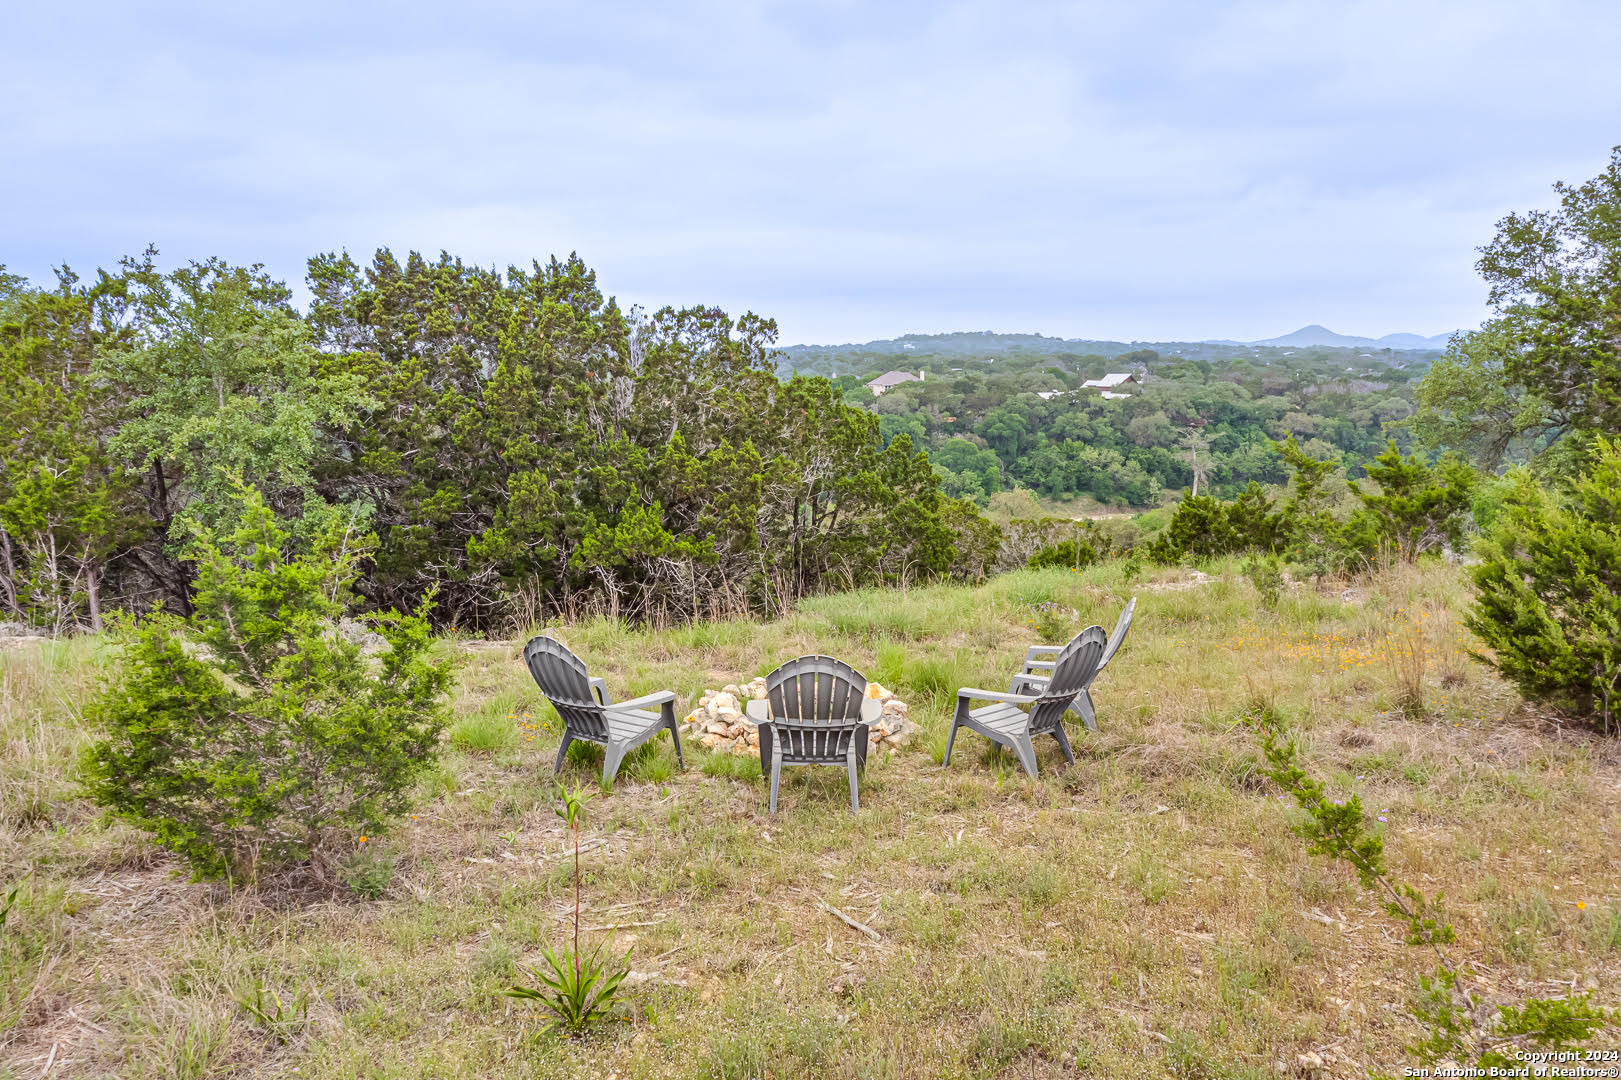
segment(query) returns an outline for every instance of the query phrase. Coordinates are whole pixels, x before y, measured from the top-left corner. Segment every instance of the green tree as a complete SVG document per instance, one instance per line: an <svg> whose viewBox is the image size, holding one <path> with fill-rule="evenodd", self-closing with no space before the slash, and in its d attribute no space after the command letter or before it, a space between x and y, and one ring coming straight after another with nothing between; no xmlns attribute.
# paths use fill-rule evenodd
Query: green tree
<svg viewBox="0 0 1621 1080"><path fill-rule="evenodd" d="M142 538L148 529L131 478L107 448L116 430L118 394L92 367L96 351L126 336L121 283L105 276L86 286L64 268L54 291L17 291L8 305L14 320L0 326L0 442L8 448L0 463L0 605L10 614L61 632L82 623L101 630L103 597L110 563L120 550Z"/></svg>
<svg viewBox="0 0 1621 1080"><path fill-rule="evenodd" d="M1556 442L1571 431L1585 437L1621 432L1621 251L1621 149L1616 147L1604 172L1582 184L1555 183L1559 208L1503 217L1477 265L1490 290L1488 298L1496 314L1479 333L1469 335L1425 381L1416 431L1435 443L1478 450L1480 463L1490 468L1513 439L1527 439L1532 450ZM1566 458L1564 469L1575 468L1575 458Z"/></svg>
<svg viewBox="0 0 1621 1080"><path fill-rule="evenodd" d="M115 678L86 711L97 738L82 758L85 789L92 801L151 833L158 842L187 858L199 876L247 880L305 862L330 881L338 860L406 810L411 785L437 753L450 670L427 659L429 636L423 613L373 615L370 620L389 645L374 667L335 627L371 538L332 523L311 550L290 555L289 536L255 490L240 491L235 529L220 542L201 529L188 553L198 566L194 613L188 620L157 612L116 624L123 648Z"/></svg>
<svg viewBox="0 0 1621 1080"><path fill-rule="evenodd" d="M1472 572L1479 593L1466 623L1492 651L1482 658L1502 672L1528 699L1546 702L1572 715L1596 719L1606 733L1621 731L1621 440L1595 439L1591 468L1571 485L1567 498L1543 490L1524 469L1511 474L1513 486L1491 534L1481 545L1482 561Z"/></svg>
<svg viewBox="0 0 1621 1080"><path fill-rule="evenodd" d="M1417 455L1402 455L1393 440L1375 460L1365 466L1369 478L1380 486L1376 493L1353 481L1348 485L1363 505L1347 526L1349 541L1369 556L1383 544L1404 561L1412 562L1425 553L1437 553L1444 545L1456 550L1462 546L1464 524L1479 475L1456 454L1445 455L1437 465L1430 465Z"/></svg>
<svg viewBox="0 0 1621 1080"><path fill-rule="evenodd" d="M316 473L330 454L323 432L350 423L368 399L357 376L326 365L283 284L268 277L259 266L237 267L216 259L190 263L166 275L157 270L154 249L139 259L124 259L122 283L128 294L130 334L97 351L96 371L123 399L121 423L108 448L134 472L144 474L148 512L171 542L165 554L184 610L186 573L179 563L178 550L197 525L229 531L239 503L232 496L237 477L251 477L277 514L296 521L310 507L310 522L299 531L313 534L326 514L316 495Z"/></svg>

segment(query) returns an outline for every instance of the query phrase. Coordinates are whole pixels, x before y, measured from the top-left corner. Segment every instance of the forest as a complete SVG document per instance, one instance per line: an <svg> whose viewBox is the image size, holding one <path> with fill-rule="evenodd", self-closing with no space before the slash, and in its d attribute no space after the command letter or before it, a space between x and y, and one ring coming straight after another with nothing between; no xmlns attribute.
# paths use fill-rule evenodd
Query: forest
<svg viewBox="0 0 1621 1080"><path fill-rule="evenodd" d="M211 259L163 273L152 250L84 280L65 268L48 289L6 276L0 313L0 616L55 630L100 626L108 609L191 611L196 543L236 527L243 489L251 486L303 546L364 547L367 569L355 588L366 607L414 610L430 597L435 625L479 631L495 620L590 610L634 618L780 611L809 592L950 574L957 531L978 520L971 507L944 497L925 457L904 438L879 441L879 417L846 404L825 378L776 378L771 320L704 308L623 311L576 256L494 273L443 254L436 260L379 251L364 268L344 254L310 259L308 311L295 309L289 288L262 270Z"/></svg>
<svg viewBox="0 0 1621 1080"><path fill-rule="evenodd" d="M1404 450L1414 443L1408 422L1415 412L1415 389L1438 352L1424 351L1256 347L1201 343L1165 343L1152 348L1013 335L961 334L915 338L839 350L789 348L785 360L794 370L827 373L848 401L876 411L885 440L906 434L913 445L927 448L945 493L986 507L998 492L1025 488L1053 501L1084 497L1112 506L1150 508L1192 486L1197 472L1202 492L1231 495L1251 483L1282 483L1288 474L1272 443L1294 436L1313 457L1337 459L1351 477L1393 437ZM1110 372L1131 372L1141 381L1123 398L1109 399L1082 384ZM866 383L891 369L925 373L922 381L903 383L874 398Z"/></svg>

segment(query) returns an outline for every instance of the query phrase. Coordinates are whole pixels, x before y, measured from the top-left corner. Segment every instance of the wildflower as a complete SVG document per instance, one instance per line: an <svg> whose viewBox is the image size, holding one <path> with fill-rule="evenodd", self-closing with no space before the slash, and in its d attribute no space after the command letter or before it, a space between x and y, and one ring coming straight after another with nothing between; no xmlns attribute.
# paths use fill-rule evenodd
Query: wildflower
<svg viewBox="0 0 1621 1080"><path fill-rule="evenodd" d="M1377 817L1378 822L1384 823L1388 821L1388 817L1382 814Z"/></svg>
<svg viewBox="0 0 1621 1080"><path fill-rule="evenodd" d="M363 835L359 839L359 843L367 843L368 837Z"/></svg>
<svg viewBox="0 0 1621 1080"><path fill-rule="evenodd" d="M1577 906L1579 910L1585 910L1587 905L1586 905L1585 901L1578 901L1576 906Z"/></svg>

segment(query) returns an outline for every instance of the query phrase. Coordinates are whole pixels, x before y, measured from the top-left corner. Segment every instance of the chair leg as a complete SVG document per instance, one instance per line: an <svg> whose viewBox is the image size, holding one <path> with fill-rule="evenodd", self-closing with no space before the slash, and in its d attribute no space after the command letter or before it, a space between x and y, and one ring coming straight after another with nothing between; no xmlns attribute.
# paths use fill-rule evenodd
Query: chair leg
<svg viewBox="0 0 1621 1080"><path fill-rule="evenodd" d="M858 775L858 764L854 746L847 754L847 769L850 789L851 807L853 813L859 812Z"/></svg>
<svg viewBox="0 0 1621 1080"><path fill-rule="evenodd" d="M1075 760L1066 730L1061 720L1053 731L1068 764L1075 765Z"/></svg>
<svg viewBox="0 0 1621 1080"><path fill-rule="evenodd" d="M776 813L782 763L780 754L775 754L772 759L770 779L769 798L769 809L771 813Z"/></svg>
<svg viewBox="0 0 1621 1080"><path fill-rule="evenodd" d="M1093 703L1087 690L1083 690L1076 697L1072 703L1071 708L1075 710L1088 730L1096 732L1097 728Z"/></svg>
<svg viewBox="0 0 1621 1080"><path fill-rule="evenodd" d="M948 767L950 762L952 752L956 735L960 725L959 722L954 719L952 726L948 735L948 740L942 763L942 767Z"/></svg>
<svg viewBox="0 0 1621 1080"><path fill-rule="evenodd" d="M555 761L553 770L554 776L558 775L566 759L567 752L570 745L573 740L573 736L565 729L561 741Z"/></svg>
<svg viewBox="0 0 1621 1080"><path fill-rule="evenodd" d="M678 726L672 718L668 726L671 733L675 751L679 765L684 771L686 767L681 747Z"/></svg>
<svg viewBox="0 0 1621 1080"><path fill-rule="evenodd" d="M610 743L605 748L605 755L603 777L604 786L611 786L618 769L626 753L627 747L623 744Z"/></svg>
<svg viewBox="0 0 1621 1080"><path fill-rule="evenodd" d="M1038 775L1035 753L1033 743L1028 734L1012 736L1012 746L1028 775L1033 778Z"/></svg>

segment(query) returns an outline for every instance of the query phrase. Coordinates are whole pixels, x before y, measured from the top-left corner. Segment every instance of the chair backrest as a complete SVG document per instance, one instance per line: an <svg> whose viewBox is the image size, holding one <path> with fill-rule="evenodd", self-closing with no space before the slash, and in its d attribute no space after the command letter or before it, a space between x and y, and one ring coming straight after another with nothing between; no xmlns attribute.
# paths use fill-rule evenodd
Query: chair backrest
<svg viewBox="0 0 1621 1080"><path fill-rule="evenodd" d="M779 743L788 758L835 761L843 758L861 721L860 712L867 685L865 677L847 664L828 656L812 655L789 661L766 676L767 696Z"/></svg>
<svg viewBox="0 0 1621 1080"><path fill-rule="evenodd" d="M1134 595L1123 610L1115 627L1108 639L1094 675L1101 672L1122 645L1131 624L1137 600Z"/></svg>
<svg viewBox="0 0 1621 1080"><path fill-rule="evenodd" d="M600 741L607 740L608 730L604 707L595 699L590 686L586 665L563 644L548 636L538 636L527 643L524 650L525 661L536 683L569 729L575 734Z"/></svg>
<svg viewBox="0 0 1621 1080"><path fill-rule="evenodd" d="M1032 734L1040 734L1054 729L1074 699L1096 674L1105 648L1105 632L1101 626L1093 625L1075 636L1057 655L1050 678L1030 709L1030 729Z"/></svg>

